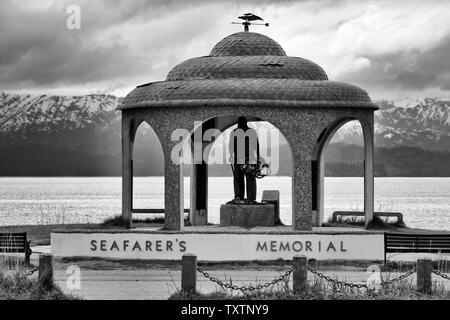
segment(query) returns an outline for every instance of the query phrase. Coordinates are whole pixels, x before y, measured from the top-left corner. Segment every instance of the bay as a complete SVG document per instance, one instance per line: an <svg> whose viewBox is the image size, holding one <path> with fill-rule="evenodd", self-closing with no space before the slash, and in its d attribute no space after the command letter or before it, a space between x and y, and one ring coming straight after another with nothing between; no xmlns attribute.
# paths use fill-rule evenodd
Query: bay
<svg viewBox="0 0 450 320"><path fill-rule="evenodd" d="M65 177L61 178L35 177L0 177L0 225L82 223L99 223L112 216L119 215L121 211L121 177ZM375 211L398 211L404 214L405 223L410 227L438 230L450 230L450 178L375 178ZM325 221L330 217L333 211L342 210L362 211L364 206L363 195L363 178L325 178ZM136 177L134 185L134 208L162 208L164 204L164 179L160 177ZM219 223L219 206L233 197L232 177L210 177L208 190L209 200L209 223ZM281 196L280 203L281 219L286 224L291 224L291 177L267 177L258 181L258 200L261 199L262 190L279 189ZM189 208L189 178L184 179L185 208Z"/></svg>

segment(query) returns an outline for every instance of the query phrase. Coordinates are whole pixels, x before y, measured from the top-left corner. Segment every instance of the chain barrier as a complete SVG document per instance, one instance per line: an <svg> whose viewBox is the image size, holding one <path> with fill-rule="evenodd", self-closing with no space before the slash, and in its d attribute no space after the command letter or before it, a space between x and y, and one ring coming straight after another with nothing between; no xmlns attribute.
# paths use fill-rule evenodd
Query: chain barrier
<svg viewBox="0 0 450 320"><path fill-rule="evenodd" d="M359 289L363 288L369 291L374 290L367 285L368 284L358 283L353 283L349 282L341 281L338 280L325 275L324 274L313 269L309 267L308 266L308 270L312 273L325 280L332 283L337 286L346 287L348 287L352 289L356 288ZM396 282L400 281L408 277L417 271L417 267L414 267L414 268L399 276L399 277L388 280L381 283L381 286L387 286L391 285Z"/></svg>
<svg viewBox="0 0 450 320"><path fill-rule="evenodd" d="M359 289L363 288L367 290L370 290L368 286L366 284L362 283L353 283L342 281L340 281L334 278L327 276L320 272L309 267L308 266L308 271L309 271L313 274L335 285L335 286L344 287L348 287L352 289L357 288L355 289Z"/></svg>
<svg viewBox="0 0 450 320"><path fill-rule="evenodd" d="M294 270L293 266L283 274L275 278L271 281L255 286L250 285L246 287L242 286L233 285L230 283L225 283L211 275L207 272L197 267L197 271L203 275L204 277L217 284L222 288L226 288L231 290L240 291L244 293L251 291L260 290L264 288L267 288L273 285L285 280L287 277L288 279L290 275Z"/></svg>
<svg viewBox="0 0 450 320"><path fill-rule="evenodd" d="M32 275L39 270L39 268L35 268L31 270L26 273L26 276L31 276Z"/></svg>
<svg viewBox="0 0 450 320"><path fill-rule="evenodd" d="M387 286L399 281L400 281L408 277L413 274L417 271L417 267L415 267L405 273L397 277L381 283L382 286Z"/></svg>
<svg viewBox="0 0 450 320"><path fill-rule="evenodd" d="M233 285L230 283L225 283L213 276L212 276L207 272L197 267L197 271L203 275L204 277L217 284L222 288L226 288L231 290L240 291L244 293L251 291L260 290L264 288L267 288L288 278L293 271L295 271L293 267L280 276L273 279L273 280L260 285L254 286L241 286ZM346 287L352 289L365 289L368 291L373 291L375 288L370 288L367 284L363 283L353 283L339 280L326 275L308 266L308 271L317 276L331 283L336 286L341 287ZM412 275L417 271L417 267L414 268L397 277L381 283L383 287L391 285L404 279ZM450 280L450 277L444 274L437 270L433 270L434 273L444 278L445 279Z"/></svg>
<svg viewBox="0 0 450 320"><path fill-rule="evenodd" d="M432 272L437 275L443 278L443 279L450 280L450 276L436 269L432 269L434 270Z"/></svg>

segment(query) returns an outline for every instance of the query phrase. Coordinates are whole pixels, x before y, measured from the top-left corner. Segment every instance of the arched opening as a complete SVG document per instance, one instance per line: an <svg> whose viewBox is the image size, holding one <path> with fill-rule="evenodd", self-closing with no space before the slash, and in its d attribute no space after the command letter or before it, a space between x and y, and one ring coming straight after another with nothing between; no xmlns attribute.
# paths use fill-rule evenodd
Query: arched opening
<svg viewBox="0 0 450 320"><path fill-rule="evenodd" d="M341 125L339 129L335 132L330 141L323 151L325 165L324 180L325 178L324 193L324 222L331 222L333 213L338 211L351 212L364 212L364 139L361 125L359 121L353 120ZM362 222L363 217L357 218L346 218L351 222Z"/></svg>
<svg viewBox="0 0 450 320"><path fill-rule="evenodd" d="M338 216L345 216L345 212L352 215L345 221L353 223L366 225L371 221L373 213L373 135L367 125L362 121L352 118L345 118L336 121L323 130L319 137L314 151L312 164L313 172L313 225L320 226L325 222L334 222ZM343 215L332 214L340 211Z"/></svg>
<svg viewBox="0 0 450 320"><path fill-rule="evenodd" d="M234 195L232 169L230 164L228 147L230 134L237 126L237 116L219 116L202 122L203 139L207 141L203 143L203 158L208 160L202 164L194 165L192 179L199 179L194 184L197 190L192 190L191 203L195 202L195 210L204 209L207 214L207 223L214 224L219 224L220 220L219 214L221 205L233 199ZM257 179L257 201L262 201L263 190L278 190L280 194L279 205L279 215L281 222L285 225L290 225L292 221L293 210L292 201L292 171L293 165L291 148L285 137L275 126L268 122L248 115L248 125L256 131L259 139L261 160L270 164L271 174L261 179ZM198 193L205 193L205 198L201 197Z"/></svg>
<svg viewBox="0 0 450 320"><path fill-rule="evenodd" d="M133 141L132 156L133 168L132 205L133 221L137 221L150 219L163 222L164 216L164 156L162 147L159 139L155 132L146 121L142 121L138 126L135 132Z"/></svg>

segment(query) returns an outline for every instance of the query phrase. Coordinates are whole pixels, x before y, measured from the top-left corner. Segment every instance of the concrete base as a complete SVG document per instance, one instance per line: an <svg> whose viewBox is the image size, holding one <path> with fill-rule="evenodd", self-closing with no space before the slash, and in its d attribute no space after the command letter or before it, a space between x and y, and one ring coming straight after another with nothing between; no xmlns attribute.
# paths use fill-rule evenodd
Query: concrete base
<svg viewBox="0 0 450 320"><path fill-rule="evenodd" d="M171 231L158 229L126 230L69 230L53 231L51 235L51 252L56 257L93 257L111 259L168 260L180 260L184 254L190 253L198 255L198 260L207 261L246 261L259 260L264 261L281 259L292 260L295 255L303 254L310 258L321 260L384 260L384 232L365 231L353 228L342 229L322 228L312 231L295 231L288 227L259 227L248 229L237 227L203 226L201 227L187 227L182 231Z"/></svg>
<svg viewBox="0 0 450 320"><path fill-rule="evenodd" d="M274 226L274 205L270 204L225 204L220 207L220 226L239 226L247 228L252 228L258 226Z"/></svg>
<svg viewBox="0 0 450 320"><path fill-rule="evenodd" d="M207 214L206 210L202 209L200 210L195 210L195 212L191 213L190 216L190 221L192 226L202 226L207 225Z"/></svg>
<svg viewBox="0 0 450 320"><path fill-rule="evenodd" d="M269 204L273 204L274 206L274 221L275 225L277 225L281 224L280 215L280 208L279 210L280 204L280 194L279 190L264 190L262 194L262 199L261 201Z"/></svg>

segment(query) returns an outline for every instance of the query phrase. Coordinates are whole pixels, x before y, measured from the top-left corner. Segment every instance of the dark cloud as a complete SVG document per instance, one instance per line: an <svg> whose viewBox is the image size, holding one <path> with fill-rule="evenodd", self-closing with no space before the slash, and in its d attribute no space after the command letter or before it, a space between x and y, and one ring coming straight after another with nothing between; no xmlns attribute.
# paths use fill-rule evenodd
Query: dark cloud
<svg viewBox="0 0 450 320"><path fill-rule="evenodd" d="M21 2L17 0L1 0L0 5L0 90L24 88L29 89L63 88L78 87L92 82L94 90L132 86L145 82L163 79L172 66L190 57L208 54L214 43L219 41L223 30L239 30L227 27L234 14L249 9L257 13L262 12L272 5L265 13L279 19L278 26L284 21L288 27L280 33L297 35L300 26L304 33L319 37L333 32L350 19L360 16L364 10L334 19L328 14L346 12L349 6L360 5L360 2L323 0L319 1L306 1L305 11L315 17L322 14L322 21L293 24L297 13L287 7L300 2L293 0L276 1L272 0L228 1L190 0L105 0L101 1L75 0L54 1L49 5L32 0ZM369 91L375 87L420 90L430 87L438 87L442 90L450 90L450 67L448 60L450 49L450 38L432 49L426 48L414 51L392 50L389 55L364 53L364 58L370 59L370 65L353 72L340 72L333 79L346 81L360 85ZM75 31L66 29L66 8L70 5L80 5L82 29ZM344 52L340 42L329 51ZM324 59L340 59L329 55L324 55ZM275 22L269 32L277 29ZM331 60L331 64L339 62Z"/></svg>
<svg viewBox="0 0 450 320"><path fill-rule="evenodd" d="M401 51L395 54L383 55L367 55L364 57L370 60L370 66L354 72L345 73L340 76L340 80L355 82L363 86L391 89L421 90L429 88L438 88L442 90L449 90L450 80L450 38L446 38L440 45L430 49L424 48L421 50Z"/></svg>
<svg viewBox="0 0 450 320"><path fill-rule="evenodd" d="M126 73L126 69L121 67L126 59L133 59L125 44L120 40L102 43L95 43L94 36L103 22L101 17L104 13L100 11L96 14L97 18L88 28L90 15L82 11L82 22L86 23L80 31L71 31L66 28L66 20L68 16L65 11L65 6L61 3L42 10L35 7L18 6L15 1L6 1L1 3L0 10L0 69L0 83L2 87L13 87L18 84L25 82L32 86L43 86L54 83L72 83L96 80L100 80L117 74ZM117 16L106 14L111 19L117 18ZM127 15L126 11L120 18L125 19Z"/></svg>
<svg viewBox="0 0 450 320"><path fill-rule="evenodd" d="M127 77L151 73L153 68L162 62L156 60L160 54L159 60L176 60L175 56L183 50L183 46L188 42L192 42L203 33L208 32L210 25L214 23L214 17L222 13L209 6L213 2L206 0L185 1L181 0L110 0L98 1L76 0L56 1L48 7L36 5L36 0L23 3L12 0L5 0L0 3L0 89L13 88L25 85L32 87L48 87L54 85L82 84L86 82L121 80ZM160 20L160 23L149 29L153 50L149 52L132 50L126 37L114 29L127 28L129 24L138 25ZM66 28L66 20L68 16L65 9L70 5L78 5L81 11L82 30L73 31ZM171 24L164 21L178 16L181 11L191 10L205 5L203 18L204 22L184 20ZM254 1L249 4L267 5L274 1ZM143 44L149 39L142 39ZM279 1L285 3L292 1Z"/></svg>

